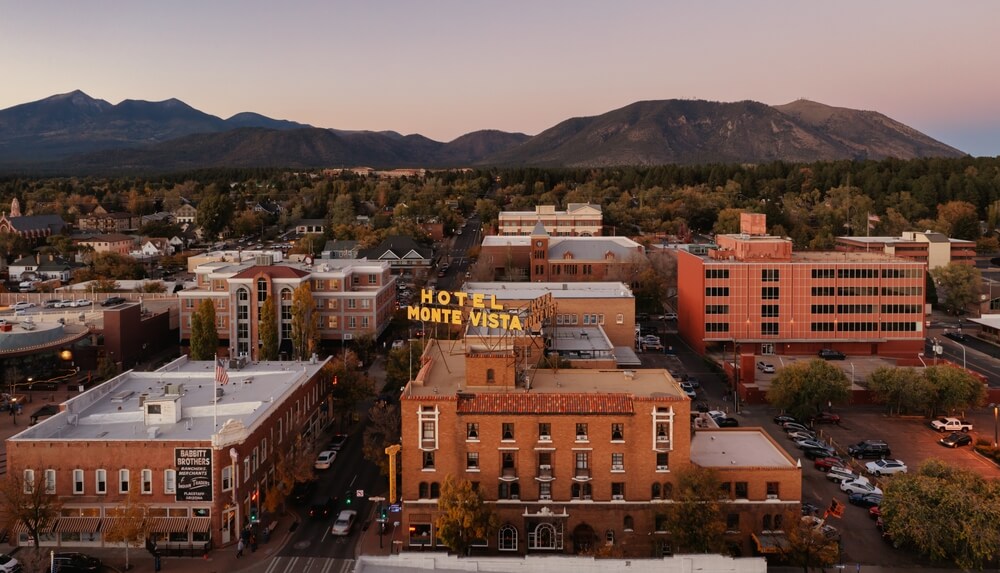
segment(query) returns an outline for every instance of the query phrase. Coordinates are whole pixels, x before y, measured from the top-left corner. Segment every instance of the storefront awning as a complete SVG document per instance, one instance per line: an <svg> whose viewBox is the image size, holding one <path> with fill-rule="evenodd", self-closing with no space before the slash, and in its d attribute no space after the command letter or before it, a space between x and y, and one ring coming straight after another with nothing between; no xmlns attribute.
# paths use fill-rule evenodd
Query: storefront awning
<svg viewBox="0 0 1000 573"><path fill-rule="evenodd" d="M784 534L760 534L752 533L752 537L756 545L758 552L762 554L781 554L786 550L789 544L787 538Z"/></svg>
<svg viewBox="0 0 1000 573"><path fill-rule="evenodd" d="M16 535L22 533L28 533L29 531L27 527L22 520L18 520L14 525L12 529L12 533ZM47 532L51 530L52 523L48 523L42 525L38 527L38 532Z"/></svg>
<svg viewBox="0 0 1000 573"><path fill-rule="evenodd" d="M93 533L97 531L101 521L101 517L60 517L57 522L54 531L58 533L62 532L85 533Z"/></svg>
<svg viewBox="0 0 1000 573"><path fill-rule="evenodd" d="M137 519L135 518L119 517L108 517L104 518L101 524L101 531L106 532L111 531L119 527L120 522L128 520L135 520L141 522L141 518Z"/></svg>
<svg viewBox="0 0 1000 573"><path fill-rule="evenodd" d="M211 526L211 518L205 517L198 518L194 518L190 520L189 531L195 533L204 533L209 531Z"/></svg>
<svg viewBox="0 0 1000 573"><path fill-rule="evenodd" d="M162 517L160 518L155 518L152 523L150 531L153 533L183 533L187 531L187 527L190 519L186 517Z"/></svg>

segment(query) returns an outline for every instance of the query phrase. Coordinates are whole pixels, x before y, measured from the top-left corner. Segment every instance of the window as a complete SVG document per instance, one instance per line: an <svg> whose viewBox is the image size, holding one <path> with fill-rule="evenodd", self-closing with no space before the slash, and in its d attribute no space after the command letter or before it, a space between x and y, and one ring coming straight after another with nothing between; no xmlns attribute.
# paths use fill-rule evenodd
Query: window
<svg viewBox="0 0 1000 573"><path fill-rule="evenodd" d="M621 423L611 423L611 441L624 441L623 424Z"/></svg>
<svg viewBox="0 0 1000 573"><path fill-rule="evenodd" d="M590 483L573 483L571 486L571 498L575 500L588 500L592 498L592 487Z"/></svg>
<svg viewBox="0 0 1000 573"><path fill-rule="evenodd" d="M514 423L502 423L502 440L514 440Z"/></svg>
<svg viewBox="0 0 1000 573"><path fill-rule="evenodd" d="M673 484L669 482L663 483L663 499L668 500L672 499L673 489Z"/></svg>
<svg viewBox="0 0 1000 573"><path fill-rule="evenodd" d="M668 520L666 514L656 514L654 520L654 528L656 532L666 532Z"/></svg>
<svg viewBox="0 0 1000 573"><path fill-rule="evenodd" d="M761 335L768 336L775 336L779 334L779 323L775 322L765 322L761 324Z"/></svg>
<svg viewBox="0 0 1000 573"><path fill-rule="evenodd" d="M769 513L763 516L762 525L762 531L766 532L772 530L772 517Z"/></svg>
<svg viewBox="0 0 1000 573"><path fill-rule="evenodd" d="M766 482L766 492L768 499L777 499L779 495L779 482Z"/></svg>
<svg viewBox="0 0 1000 573"><path fill-rule="evenodd" d="M436 425L434 421L422 421L421 439L424 441L435 441L435 435Z"/></svg>
<svg viewBox="0 0 1000 573"><path fill-rule="evenodd" d="M551 482L539 482L539 499L544 500L551 500Z"/></svg>
<svg viewBox="0 0 1000 573"><path fill-rule="evenodd" d="M622 313L618 313L617 315L616 313L616 324L623 324L624 322L624 316Z"/></svg>
<svg viewBox="0 0 1000 573"><path fill-rule="evenodd" d="M778 531L782 530L783 524L783 516L780 514L775 514L773 520L773 528Z"/></svg>
<svg viewBox="0 0 1000 573"><path fill-rule="evenodd" d="M655 481L651 486L651 499L661 499L662 493L661 484Z"/></svg>
<svg viewBox="0 0 1000 573"><path fill-rule="evenodd" d="M605 533L605 537L606 545L610 546L614 544L615 535L613 530L609 529Z"/></svg>
<svg viewBox="0 0 1000 573"><path fill-rule="evenodd" d="M621 452L611 453L611 467L612 471L624 471L624 453Z"/></svg>
<svg viewBox="0 0 1000 573"><path fill-rule="evenodd" d="M95 489L97 494L103 494L107 493L107 474L106 470L102 469L98 469L95 473Z"/></svg>
<svg viewBox="0 0 1000 573"><path fill-rule="evenodd" d="M823 286L817 287L815 286L811 288L811 292L812 296L834 296L835 292L835 287L829 286Z"/></svg>
<svg viewBox="0 0 1000 573"><path fill-rule="evenodd" d="M634 518L630 515L625 515L623 519L623 529L627 532L633 531L634 527Z"/></svg>
<svg viewBox="0 0 1000 573"><path fill-rule="evenodd" d="M729 279L729 269L705 269L705 279Z"/></svg>
<svg viewBox="0 0 1000 573"><path fill-rule="evenodd" d="M829 268L825 268L823 269L812 269L811 273L812 279L826 278L830 279L835 278L835 269Z"/></svg>
<svg viewBox="0 0 1000 573"><path fill-rule="evenodd" d="M479 470L479 452L467 452L467 469L474 470L472 469Z"/></svg>
<svg viewBox="0 0 1000 573"><path fill-rule="evenodd" d="M832 332L836 329L833 322L818 322L816 323L811 323L811 332Z"/></svg>
<svg viewBox="0 0 1000 573"><path fill-rule="evenodd" d="M498 547L499 551L517 551L518 545L518 532L516 528L509 524L507 524L500 528L498 536Z"/></svg>
<svg viewBox="0 0 1000 573"><path fill-rule="evenodd" d="M729 332L729 324L727 323L710 322L705 324L705 329L706 333L711 332Z"/></svg>
<svg viewBox="0 0 1000 573"><path fill-rule="evenodd" d="M585 423L576 423L576 440L588 440L588 425Z"/></svg>
<svg viewBox="0 0 1000 573"><path fill-rule="evenodd" d="M656 436L656 442L669 442L668 423L662 422L657 422L655 426Z"/></svg>
<svg viewBox="0 0 1000 573"><path fill-rule="evenodd" d="M423 469L434 469L434 451L424 451L423 454Z"/></svg>
<svg viewBox="0 0 1000 573"><path fill-rule="evenodd" d="M128 493L129 491L130 482L129 478L130 470L126 469L119 469L119 489L120 493Z"/></svg>
<svg viewBox="0 0 1000 573"><path fill-rule="evenodd" d="M23 489L24 493L29 493L29 494L33 491L35 479L35 475L34 470L29 469L25 469L23 473Z"/></svg>
<svg viewBox="0 0 1000 573"><path fill-rule="evenodd" d="M486 371L486 382L489 384L495 383L495 373L494 369L490 368L489 367Z"/></svg>
<svg viewBox="0 0 1000 573"><path fill-rule="evenodd" d="M519 484L515 482L500 482L498 489L498 499L511 500L515 500L519 499Z"/></svg>
<svg viewBox="0 0 1000 573"><path fill-rule="evenodd" d="M176 471L172 469L164 470L164 494L176 494Z"/></svg>
<svg viewBox="0 0 1000 573"><path fill-rule="evenodd" d="M538 437L539 441L547 441L551 440L551 423L538 423Z"/></svg>
<svg viewBox="0 0 1000 573"><path fill-rule="evenodd" d="M780 291L780 287L761 287L761 300L775 300L779 299Z"/></svg>
<svg viewBox="0 0 1000 573"><path fill-rule="evenodd" d="M142 469L141 472L141 494L152 494L152 470L148 469Z"/></svg>
<svg viewBox="0 0 1000 573"><path fill-rule="evenodd" d="M80 469L73 469L73 494L83 494L85 489L84 484L84 470Z"/></svg>
<svg viewBox="0 0 1000 573"><path fill-rule="evenodd" d="M761 274L761 282L779 282L779 269L762 269Z"/></svg>
<svg viewBox="0 0 1000 573"><path fill-rule="evenodd" d="M467 440L474 441L479 441L479 423L466 423L466 430Z"/></svg>
<svg viewBox="0 0 1000 573"><path fill-rule="evenodd" d="M721 482L719 486L719 499L726 499L730 498L731 494L731 482Z"/></svg>
<svg viewBox="0 0 1000 573"><path fill-rule="evenodd" d="M248 457L244 459L244 483L248 482L251 476L250 458Z"/></svg>
<svg viewBox="0 0 1000 573"><path fill-rule="evenodd" d="M748 499L748 482L735 482L735 499Z"/></svg>
<svg viewBox="0 0 1000 573"><path fill-rule="evenodd" d="M612 500L624 500L625 496L625 482L612 482L611 487Z"/></svg>
<svg viewBox="0 0 1000 573"><path fill-rule="evenodd" d="M232 490L233 486L233 466L227 465L222 467L221 472L222 487L222 491L227 491Z"/></svg>
<svg viewBox="0 0 1000 573"><path fill-rule="evenodd" d="M431 499L436 499L440 497L440 484L437 482L432 482L430 485L430 495Z"/></svg>
<svg viewBox="0 0 1000 573"><path fill-rule="evenodd" d="M831 304L812 304L811 307L811 314L834 314L835 310L835 305Z"/></svg>
<svg viewBox="0 0 1000 573"><path fill-rule="evenodd" d="M589 452L575 452L575 470L576 468L575 477L589 477Z"/></svg>
<svg viewBox="0 0 1000 573"><path fill-rule="evenodd" d="M266 300L268 287L266 279L260 277L257 281L257 290L258 298L257 296L258 303L262 303Z"/></svg>
<svg viewBox="0 0 1000 573"><path fill-rule="evenodd" d="M729 305L705 305L705 314L729 314Z"/></svg>
<svg viewBox="0 0 1000 573"><path fill-rule="evenodd" d="M735 532L739 531L739 513L728 513L726 520L726 528L727 532Z"/></svg>
<svg viewBox="0 0 1000 573"><path fill-rule="evenodd" d="M418 499L426 499L429 495L429 484L426 482L421 482L418 487Z"/></svg>
<svg viewBox="0 0 1000 573"><path fill-rule="evenodd" d="M147 413L151 415L157 415L161 414L161 404L147 404Z"/></svg>
<svg viewBox="0 0 1000 573"><path fill-rule="evenodd" d="M768 305L761 305L761 316L764 317L776 318L779 317L779 305L770 304Z"/></svg>
<svg viewBox="0 0 1000 573"><path fill-rule="evenodd" d="M729 287L706 287L705 297L729 297Z"/></svg>
<svg viewBox="0 0 1000 573"><path fill-rule="evenodd" d="M669 468L669 452L656 452L656 471L667 471Z"/></svg>
<svg viewBox="0 0 1000 573"><path fill-rule="evenodd" d="M44 486L46 494L56 494L56 471L53 469L46 469L44 473L44 478L45 482Z"/></svg>

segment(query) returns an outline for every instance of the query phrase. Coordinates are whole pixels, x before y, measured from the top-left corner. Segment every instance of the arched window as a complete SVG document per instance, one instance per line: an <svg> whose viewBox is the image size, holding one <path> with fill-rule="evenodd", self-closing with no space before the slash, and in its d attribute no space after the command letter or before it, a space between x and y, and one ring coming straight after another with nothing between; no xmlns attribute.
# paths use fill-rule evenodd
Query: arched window
<svg viewBox="0 0 1000 573"><path fill-rule="evenodd" d="M517 551L518 537L518 532L516 528L509 524L507 524L500 528L498 536L498 549L501 551Z"/></svg>
<svg viewBox="0 0 1000 573"><path fill-rule="evenodd" d="M651 499L661 499L661 485L658 483L653 483L651 489Z"/></svg>
<svg viewBox="0 0 1000 573"><path fill-rule="evenodd" d="M249 299L249 293L248 289L244 288L240 288L237 292L239 301L248 301Z"/></svg>
<svg viewBox="0 0 1000 573"><path fill-rule="evenodd" d="M557 549L557 537L555 527L550 523L538 523L535 529L534 536L534 543L531 548L536 549Z"/></svg>
<svg viewBox="0 0 1000 573"><path fill-rule="evenodd" d="M437 482L432 482L430 485L430 498L435 499L439 498L440 494L440 484Z"/></svg>
<svg viewBox="0 0 1000 573"><path fill-rule="evenodd" d="M423 499L428 498L429 487L427 482L420 482L418 489L418 498Z"/></svg>
<svg viewBox="0 0 1000 573"><path fill-rule="evenodd" d="M634 531L634 521L632 515L625 515L623 521L623 529L627 532Z"/></svg>
<svg viewBox="0 0 1000 573"><path fill-rule="evenodd" d="M615 539L615 535L613 529L608 529L605 533L605 537L606 545L614 545Z"/></svg>
<svg viewBox="0 0 1000 573"><path fill-rule="evenodd" d="M672 499L673 491L673 484L669 482L665 482L663 485L663 497L661 498L668 500Z"/></svg>
<svg viewBox="0 0 1000 573"><path fill-rule="evenodd" d="M770 514L763 515L762 531L770 531L772 528L772 518Z"/></svg>
<svg viewBox="0 0 1000 573"><path fill-rule="evenodd" d="M263 278L259 278L257 281L257 286L258 302L262 303L266 300L268 287L267 280Z"/></svg>
<svg viewBox="0 0 1000 573"><path fill-rule="evenodd" d="M776 514L773 519L773 530L778 530L778 531L782 530L783 526L783 516L780 514Z"/></svg>

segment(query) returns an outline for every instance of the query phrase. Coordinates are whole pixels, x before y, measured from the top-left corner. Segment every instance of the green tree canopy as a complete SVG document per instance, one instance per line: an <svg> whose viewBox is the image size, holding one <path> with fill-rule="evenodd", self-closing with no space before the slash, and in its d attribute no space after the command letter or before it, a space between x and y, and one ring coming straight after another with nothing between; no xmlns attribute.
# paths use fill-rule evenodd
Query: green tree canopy
<svg viewBox="0 0 1000 573"><path fill-rule="evenodd" d="M473 487L469 480L456 478L449 474L443 484L438 502L438 514L435 520L435 527L439 538L457 554L464 555L473 541L490 539L498 530L500 522L499 518L489 505L485 503L481 492Z"/></svg>
<svg viewBox="0 0 1000 573"><path fill-rule="evenodd" d="M269 361L278 359L279 351L279 341L278 322L275 308L274 297L269 295L261 307L258 334L261 342L260 355L260 359Z"/></svg>
<svg viewBox="0 0 1000 573"><path fill-rule="evenodd" d="M971 265L953 261L947 265L934 268L930 272L939 290L943 295L943 301L950 311L957 315L962 313L969 305L978 301L982 288L982 277L979 269Z"/></svg>
<svg viewBox="0 0 1000 573"><path fill-rule="evenodd" d="M190 354L191 360L211 360L215 358L217 353L219 342L216 326L216 319L214 303L209 299L204 299L192 315L191 321Z"/></svg>
<svg viewBox="0 0 1000 573"><path fill-rule="evenodd" d="M234 206L228 195L216 190L206 193L197 207L197 212L195 220L196 225L202 229L207 237L214 239L224 230L231 220L234 212Z"/></svg>
<svg viewBox="0 0 1000 573"><path fill-rule="evenodd" d="M784 410L801 420L807 420L820 412L829 404L841 404L846 402L850 394L850 383L845 373L831 362L817 358L807 361L799 361L780 369L767 393L767 400L773 405Z"/></svg>

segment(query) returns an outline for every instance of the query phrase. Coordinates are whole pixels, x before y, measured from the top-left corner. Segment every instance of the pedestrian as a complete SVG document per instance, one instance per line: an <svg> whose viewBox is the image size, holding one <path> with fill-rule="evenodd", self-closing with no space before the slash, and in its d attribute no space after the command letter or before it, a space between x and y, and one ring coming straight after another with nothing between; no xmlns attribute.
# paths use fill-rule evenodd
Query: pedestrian
<svg viewBox="0 0 1000 573"><path fill-rule="evenodd" d="M237 548L236 557L239 558L243 556L244 546L244 542L242 538L241 536L237 544Z"/></svg>
<svg viewBox="0 0 1000 573"><path fill-rule="evenodd" d="M257 539L255 533L251 533L250 538L250 544L251 552L255 552L257 550L258 542L257 544Z"/></svg>

